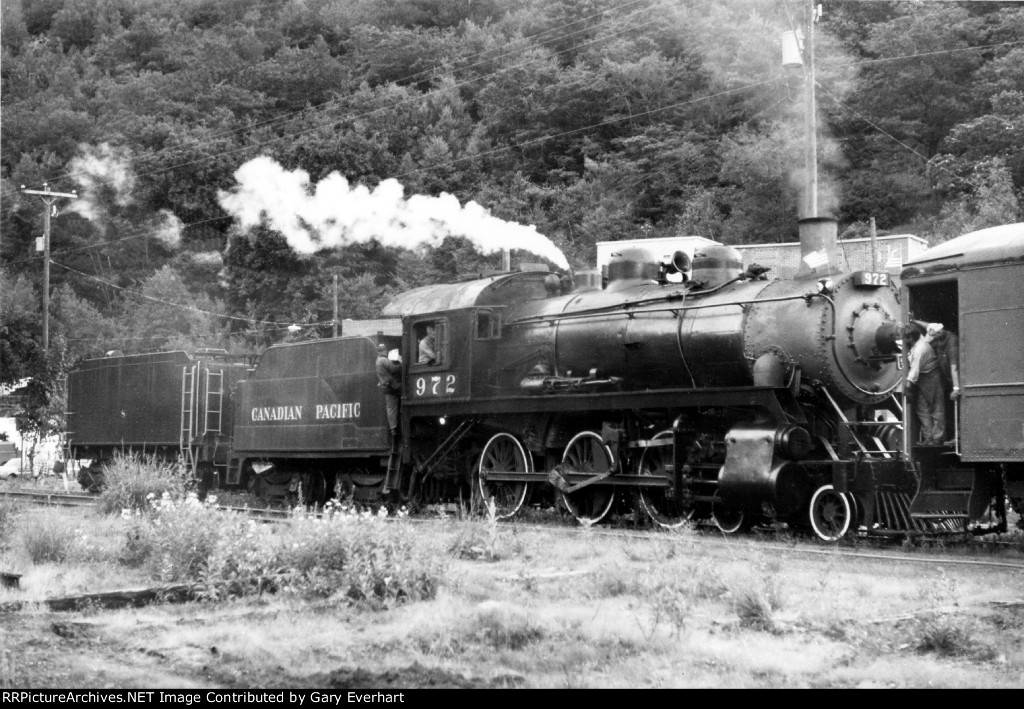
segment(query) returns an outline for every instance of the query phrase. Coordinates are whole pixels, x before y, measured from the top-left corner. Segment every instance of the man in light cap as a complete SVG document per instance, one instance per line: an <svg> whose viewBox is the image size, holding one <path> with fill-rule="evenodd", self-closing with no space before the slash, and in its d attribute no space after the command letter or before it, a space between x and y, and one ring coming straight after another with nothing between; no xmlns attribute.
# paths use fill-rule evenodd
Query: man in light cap
<svg viewBox="0 0 1024 709"><path fill-rule="evenodd" d="M383 343L378 345L378 355L375 365L375 369L379 382L378 386L383 390L390 433L390 441L393 445L396 438L398 423L398 415L401 391L401 385L400 381L401 371L400 363L391 361L388 356L388 347Z"/></svg>

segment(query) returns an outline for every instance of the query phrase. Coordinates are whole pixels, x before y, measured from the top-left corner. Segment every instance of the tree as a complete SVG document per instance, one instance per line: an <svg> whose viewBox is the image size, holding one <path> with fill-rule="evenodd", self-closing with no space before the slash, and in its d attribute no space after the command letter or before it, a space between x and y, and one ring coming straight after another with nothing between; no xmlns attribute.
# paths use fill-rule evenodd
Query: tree
<svg viewBox="0 0 1024 709"><path fill-rule="evenodd" d="M15 275L0 267L0 384L12 384L30 376L41 367L43 362L40 308L41 301L39 294L25 275Z"/></svg>
<svg viewBox="0 0 1024 709"><path fill-rule="evenodd" d="M223 305L203 295L188 291L178 274L169 266L164 266L141 284L137 292L126 294L127 304L123 320L125 335L124 345L121 349L126 352L141 352L174 349L193 350L202 347L225 347L228 333L219 314L224 310Z"/></svg>
<svg viewBox="0 0 1024 709"><path fill-rule="evenodd" d="M312 322L310 314L317 309L315 305L327 283L314 273L315 263L312 258L301 258L294 252L280 233L261 225L247 234L235 233L231 235L222 273L228 304L232 312L251 322L246 326L236 320L231 327L237 332L248 326L257 338L282 336L283 330L279 329L296 322Z"/></svg>
<svg viewBox="0 0 1024 709"><path fill-rule="evenodd" d="M948 201L943 207L934 226L933 244L967 233L988 227L1017 222L1024 218L1022 203L1014 192L1011 177L1002 160L997 157L977 164L967 182L970 187L962 192L959 197Z"/></svg>
<svg viewBox="0 0 1024 709"><path fill-rule="evenodd" d="M67 348L62 358L74 364L84 358L99 356L110 350L121 346L124 341L125 335L120 324L114 319L105 317L94 305L77 295L69 283L64 283L51 295L51 302L54 312L52 323L55 332L59 338L59 346Z"/></svg>
<svg viewBox="0 0 1024 709"><path fill-rule="evenodd" d="M5 269L0 269L0 383L9 384L27 380L24 390L25 399L15 414L16 428L26 442L26 453L32 467L39 443L62 430L63 392L61 384L70 364L65 356L66 346L59 329L55 329L48 352L44 352L41 345L42 336L39 316L40 302L38 294L24 276L11 277Z"/></svg>
<svg viewBox="0 0 1024 709"><path fill-rule="evenodd" d="M795 236L802 173L797 172L791 157L799 152L793 147L797 140L793 133L783 128L776 132L768 134L742 130L724 139L723 160L719 182L725 183L728 209L724 240L728 243L786 242Z"/></svg>

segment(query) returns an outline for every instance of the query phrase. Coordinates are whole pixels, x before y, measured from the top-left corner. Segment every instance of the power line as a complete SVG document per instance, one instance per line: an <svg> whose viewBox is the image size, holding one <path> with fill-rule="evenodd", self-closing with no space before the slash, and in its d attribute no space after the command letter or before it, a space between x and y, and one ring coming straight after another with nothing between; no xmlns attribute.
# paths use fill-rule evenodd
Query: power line
<svg viewBox="0 0 1024 709"><path fill-rule="evenodd" d="M92 280L130 295L165 305L216 317L243 322L256 325L270 325L288 327L294 324L275 321L269 321L230 315L216 312L184 304L176 303L125 288L109 281L83 272L66 265L54 261L53 264L87 279ZM305 326L317 326L329 324L330 321L309 323Z"/></svg>
<svg viewBox="0 0 1024 709"><path fill-rule="evenodd" d="M633 113L575 129L538 137L530 140L512 144L462 157L446 162L420 168L393 176L395 179L422 172L449 166L513 150L602 127L655 114L727 95L741 92L776 82L775 78L684 101L638 113ZM61 254L93 248L149 236L158 233L158 229L110 241L76 247L71 247L55 252ZM182 225L182 229L201 224L232 218L227 215ZM18 261L11 261L7 265L15 265L29 262L33 259L25 259ZM755 116L765 112L761 109Z"/></svg>

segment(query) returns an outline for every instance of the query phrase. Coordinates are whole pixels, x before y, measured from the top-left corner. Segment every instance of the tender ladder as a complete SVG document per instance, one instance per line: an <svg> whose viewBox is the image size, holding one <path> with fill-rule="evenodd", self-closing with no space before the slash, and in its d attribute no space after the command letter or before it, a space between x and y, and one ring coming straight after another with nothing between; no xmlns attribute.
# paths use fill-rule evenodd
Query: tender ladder
<svg viewBox="0 0 1024 709"><path fill-rule="evenodd" d="M185 463L195 476L197 463L192 441L195 435L196 425L196 365L190 366L183 366L181 396L181 417L179 441L180 453Z"/></svg>

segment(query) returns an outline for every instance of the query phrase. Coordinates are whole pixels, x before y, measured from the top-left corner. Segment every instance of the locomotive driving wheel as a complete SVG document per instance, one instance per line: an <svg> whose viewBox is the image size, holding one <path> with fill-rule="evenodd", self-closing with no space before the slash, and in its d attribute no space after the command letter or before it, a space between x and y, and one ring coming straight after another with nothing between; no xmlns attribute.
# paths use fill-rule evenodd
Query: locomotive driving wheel
<svg viewBox="0 0 1024 709"><path fill-rule="evenodd" d="M641 487L637 495L638 503L654 523L666 528L678 528L685 524L693 515L693 510L681 507L677 499L668 497L666 489ZM666 445L651 445L644 450L639 463L638 474L642 476L663 476L665 471L672 463L672 448ZM671 440L673 433L669 429L659 433L653 437L652 442Z"/></svg>
<svg viewBox="0 0 1024 709"><path fill-rule="evenodd" d="M516 438L506 433L497 433L486 443L480 457L477 479L477 486L483 500L494 499L497 519L505 519L514 516L522 506L527 497L529 486L526 482L488 481L489 473L506 472L524 473L531 472L530 457Z"/></svg>
<svg viewBox="0 0 1024 709"><path fill-rule="evenodd" d="M614 460L610 450L604 443L599 434L591 431L585 431L576 435L568 444L563 455L562 463L568 470L579 473L598 475L613 470ZM604 518L611 509L615 499L615 490L613 486L592 484L577 491L560 493L565 506L578 521L585 525L595 524Z"/></svg>
<svg viewBox="0 0 1024 709"><path fill-rule="evenodd" d="M832 542L840 540L848 531L854 514L848 496L835 490L832 485L822 485L812 496L809 508L809 517L812 528L817 536L823 541Z"/></svg>
<svg viewBox="0 0 1024 709"><path fill-rule="evenodd" d="M719 530L725 534L733 534L750 529L753 523L749 515L742 510L726 506L720 503L716 503L712 505L712 519Z"/></svg>

